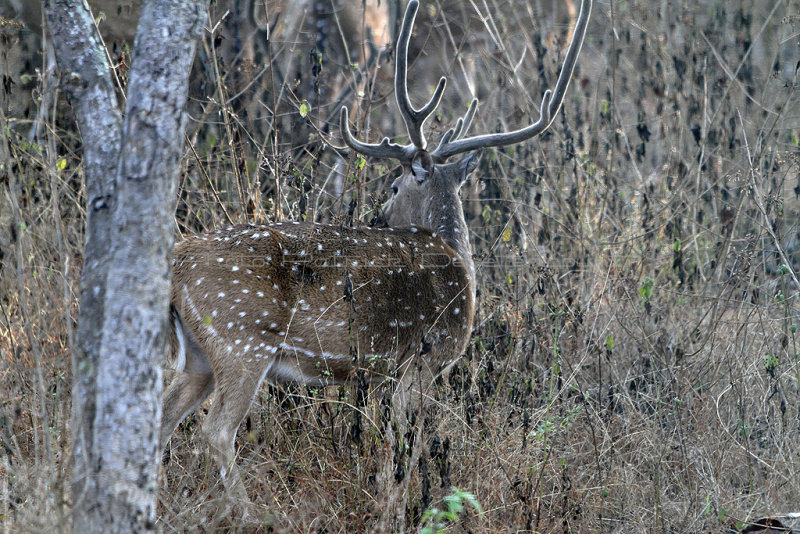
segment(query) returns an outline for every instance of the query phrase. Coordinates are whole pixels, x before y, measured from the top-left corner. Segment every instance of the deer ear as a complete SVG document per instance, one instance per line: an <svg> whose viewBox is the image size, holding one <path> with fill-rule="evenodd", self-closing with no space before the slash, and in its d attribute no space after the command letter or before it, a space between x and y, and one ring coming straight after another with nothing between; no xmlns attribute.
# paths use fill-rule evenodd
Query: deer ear
<svg viewBox="0 0 800 534"><path fill-rule="evenodd" d="M458 162L459 170L459 180L463 183L477 167L480 161L482 154L482 149L479 149L468 154L468 155Z"/></svg>
<svg viewBox="0 0 800 534"><path fill-rule="evenodd" d="M433 168L433 160L427 152L421 151L414 156L411 165L412 172L418 183L423 183L429 176Z"/></svg>

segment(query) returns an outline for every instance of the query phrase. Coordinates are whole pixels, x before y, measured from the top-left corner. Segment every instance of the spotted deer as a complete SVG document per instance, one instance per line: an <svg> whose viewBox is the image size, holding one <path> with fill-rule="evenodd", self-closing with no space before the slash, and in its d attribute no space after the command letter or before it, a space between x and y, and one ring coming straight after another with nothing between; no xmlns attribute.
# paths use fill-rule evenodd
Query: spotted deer
<svg viewBox="0 0 800 534"><path fill-rule="evenodd" d="M244 500L248 499L235 462L234 438L263 380L317 385L342 384L362 373L373 383L396 378L401 391L422 389L463 354L471 334L476 303L475 266L459 194L460 187L478 164L480 149L518 143L535 137L549 126L560 107L583 42L592 2L584 0L555 88L544 92L537 121L517 131L465 137L478 105L477 98L431 152L422 128L441 100L447 80L442 78L429 101L420 109L413 108L407 90L407 50L419 1L413 0L407 6L396 49L395 96L411 142L403 146L386 139L375 145L357 140L350 130L347 107L341 109L340 124L342 136L351 150L369 157L399 159L405 171L392 185L393 195L381 210L382 227L354 228L305 222L239 225L187 238L175 247L172 305L173 333L171 342L179 371L165 392L160 441L163 446L181 420L190 413L213 391L216 395L201 428L219 465L228 495ZM447 164L448 158L467 153L462 159Z"/></svg>

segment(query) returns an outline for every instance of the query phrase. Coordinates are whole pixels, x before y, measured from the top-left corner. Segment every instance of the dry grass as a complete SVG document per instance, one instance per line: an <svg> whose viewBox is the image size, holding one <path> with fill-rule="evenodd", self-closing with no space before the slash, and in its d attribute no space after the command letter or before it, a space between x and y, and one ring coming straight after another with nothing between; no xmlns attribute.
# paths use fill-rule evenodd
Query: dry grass
<svg viewBox="0 0 800 534"><path fill-rule="evenodd" d="M479 267L479 311L470 349L439 387L433 405L419 417L423 434L385 432L387 388L263 388L238 437L239 459L248 489L274 532L364 532L373 530L389 504L396 480L412 469L400 524L412 532L422 527L422 515L458 488L476 495L482 511L469 507L451 529L457 532L721 532L762 516L794 511L800 501L800 378L797 285L800 174L797 72L800 13L796 4L754 0L731 3L720 0L694 3L597 2L587 41L562 114L538 141L485 154L477 175L479 184L463 193ZM65 101L41 142L28 143L26 115L11 103L22 90L47 91L31 69L0 97L8 124L0 180L0 472L0 523L8 533L44 531L69 525L70 423L70 343L75 320L84 218L80 145ZM271 220L278 204L285 218L368 222L373 205L396 170L378 162L360 170L348 162L341 184L331 172L336 161L287 95L272 121L270 80L266 75L248 97L262 100L264 117L241 117L233 107L220 107L222 84L203 79L193 89L191 147L186 152L176 219L180 231L196 231L233 221ZM508 51L475 49L482 104L473 132L520 125L534 114L539 93L554 81L567 23L554 14L516 25L508 12L494 14ZM196 431L202 410L179 427L164 458L160 511L164 531L209 532L241 528L236 521L220 513L222 492L217 470ZM371 127L392 127L386 106L376 104ZM440 113L445 122L463 112L453 98ZM313 108L310 119L327 133L323 120L333 109ZM7 58L17 46L9 29L1 51ZM298 60L304 76L312 76L306 55ZM273 62L285 61L288 50L277 47ZM419 101L427 88L414 87L411 96ZM778 257L776 241L790 262Z"/></svg>

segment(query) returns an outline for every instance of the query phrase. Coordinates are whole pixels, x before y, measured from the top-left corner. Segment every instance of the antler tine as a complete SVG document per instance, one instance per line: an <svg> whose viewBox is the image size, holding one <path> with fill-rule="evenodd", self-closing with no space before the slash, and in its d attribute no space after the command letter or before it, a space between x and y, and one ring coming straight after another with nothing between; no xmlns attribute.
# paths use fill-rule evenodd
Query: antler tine
<svg viewBox="0 0 800 534"><path fill-rule="evenodd" d="M476 113L479 102L478 98L474 98L471 102L466 114L464 115L463 119L462 128L456 132L455 140L460 139L467 132Z"/></svg>
<svg viewBox="0 0 800 534"><path fill-rule="evenodd" d="M344 140L347 145L354 150L367 156L379 158L392 158L404 161L411 159L415 150L412 144L404 146L391 142L388 137L384 138L381 143L373 144L359 141L353 136L349 125L348 108L343 106L341 111L340 120L340 129Z"/></svg>
<svg viewBox="0 0 800 534"><path fill-rule="evenodd" d="M451 128L445 132L441 139L437 149L442 146L448 144L453 138L457 139L458 132L460 132L463 126L463 118L459 117L455 126L456 127Z"/></svg>
<svg viewBox="0 0 800 534"><path fill-rule="evenodd" d="M451 142L459 139L468 131L477 109L479 100L475 97L471 102L467 111L463 117L459 117L454 127L446 131L442 137L439 144L434 152L435 155L441 148ZM440 163L443 161L438 161L436 162Z"/></svg>
<svg viewBox="0 0 800 534"><path fill-rule="evenodd" d="M398 40L396 52L395 88L397 103L406 126L412 143L419 149L424 150L427 144L423 130L423 124L439 105L441 101L446 84L446 78L442 77L429 101L419 110L414 109L409 99L407 83L408 55L408 47L412 29L419 5L418 0L411 0L407 6Z"/></svg>
<svg viewBox="0 0 800 534"><path fill-rule="evenodd" d="M580 12L574 30L572 40L570 44L556 84L553 91L547 90L544 95L540 108L540 117L536 122L524 128L515 131L502 133L481 135L463 139L453 139L446 143L441 143L431 155L435 161L441 162L456 154L467 152L486 147L501 146L518 143L537 136L547 128L555 117L562 103L580 51L583 43L592 6L592 0L582 0Z"/></svg>
<svg viewBox="0 0 800 534"><path fill-rule="evenodd" d="M585 35L592 6L592 0L583 0L581 4L581 8L578 19L575 26L572 40L566 54L564 62L553 92L549 107L551 119L545 126L546 129L555 117L563 102L565 94L581 49Z"/></svg>

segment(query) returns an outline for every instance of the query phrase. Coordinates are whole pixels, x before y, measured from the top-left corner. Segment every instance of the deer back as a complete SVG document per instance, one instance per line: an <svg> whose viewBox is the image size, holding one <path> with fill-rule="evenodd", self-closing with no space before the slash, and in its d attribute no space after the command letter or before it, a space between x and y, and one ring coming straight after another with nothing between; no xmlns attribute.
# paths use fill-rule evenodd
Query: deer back
<svg viewBox="0 0 800 534"><path fill-rule="evenodd" d="M204 350L212 356L212 365L238 365L255 369L276 381L292 380L307 383L339 383L352 378L358 369L365 368L376 380L418 355L420 363L436 372L463 351L471 331L475 300L470 271L455 249L428 229L413 227L406 229L357 229L307 223L278 223L264 226L244 225L188 238L175 248L173 303Z"/></svg>

